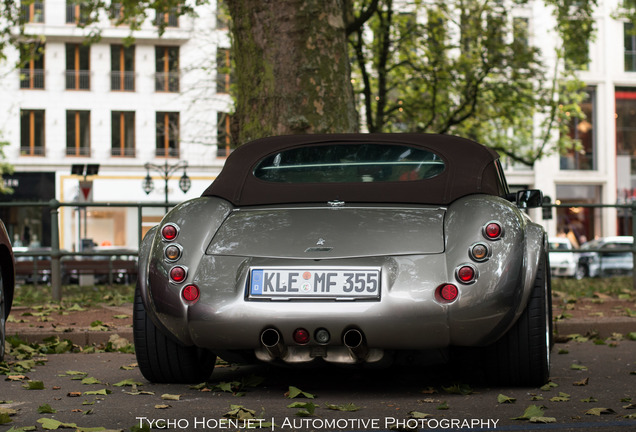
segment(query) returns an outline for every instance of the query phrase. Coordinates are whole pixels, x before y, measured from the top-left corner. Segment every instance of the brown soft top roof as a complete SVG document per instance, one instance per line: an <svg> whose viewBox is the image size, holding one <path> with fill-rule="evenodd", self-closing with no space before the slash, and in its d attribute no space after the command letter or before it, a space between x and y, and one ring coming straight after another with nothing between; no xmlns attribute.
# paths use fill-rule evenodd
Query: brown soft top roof
<svg viewBox="0 0 636 432"><path fill-rule="evenodd" d="M446 205L463 196L477 193L500 195L502 191L495 161L500 157L493 150L471 140L449 135L421 134L319 134L313 135L294 135L263 138L244 144L231 153L219 175L201 196L221 197L236 206L322 202L338 200L345 202L423 204ZM442 173L432 178L413 181L337 183L280 183L261 180L254 176L253 171L260 161L269 156L285 150L304 146L350 144L387 144L406 145L431 151L443 159L446 167Z"/></svg>

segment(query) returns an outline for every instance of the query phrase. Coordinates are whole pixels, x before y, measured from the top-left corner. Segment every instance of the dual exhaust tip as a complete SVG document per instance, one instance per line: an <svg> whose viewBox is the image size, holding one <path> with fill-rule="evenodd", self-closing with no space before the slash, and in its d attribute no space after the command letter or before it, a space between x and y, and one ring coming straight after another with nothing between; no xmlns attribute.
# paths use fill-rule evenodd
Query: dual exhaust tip
<svg viewBox="0 0 636 432"><path fill-rule="evenodd" d="M360 330L353 328L347 330L343 333L342 340L344 345L356 360L365 360L369 352L364 335ZM278 330L274 328L266 328L261 334L260 339L261 343L272 357L277 358L284 358L287 352L287 348L283 341L282 336Z"/></svg>

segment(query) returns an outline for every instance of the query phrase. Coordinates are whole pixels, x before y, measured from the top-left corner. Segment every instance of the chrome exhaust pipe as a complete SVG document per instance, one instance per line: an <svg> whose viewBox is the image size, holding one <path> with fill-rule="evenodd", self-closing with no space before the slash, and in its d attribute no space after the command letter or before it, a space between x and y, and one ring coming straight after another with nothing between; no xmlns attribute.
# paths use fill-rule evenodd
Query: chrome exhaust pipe
<svg viewBox="0 0 636 432"><path fill-rule="evenodd" d="M273 328L268 328L262 332L260 339L262 344L266 349L271 356L275 358L284 356L286 352L286 347L282 342L282 338L280 332Z"/></svg>
<svg viewBox="0 0 636 432"><path fill-rule="evenodd" d="M369 352L364 336L362 332L356 329L347 330L343 336L343 340L344 344L349 350L353 357L357 360L365 360Z"/></svg>

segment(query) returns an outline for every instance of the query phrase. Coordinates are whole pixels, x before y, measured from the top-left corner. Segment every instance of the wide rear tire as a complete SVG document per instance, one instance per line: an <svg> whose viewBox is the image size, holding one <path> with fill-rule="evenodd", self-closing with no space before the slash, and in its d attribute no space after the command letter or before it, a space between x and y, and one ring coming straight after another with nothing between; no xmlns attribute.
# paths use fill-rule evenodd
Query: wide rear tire
<svg viewBox="0 0 636 432"><path fill-rule="evenodd" d="M4 361L5 349L6 327L7 310L9 309L7 304L4 303L7 301L4 288L3 281L1 274L0 275L0 362Z"/></svg>
<svg viewBox="0 0 636 432"><path fill-rule="evenodd" d="M552 340L552 322L550 276L547 272L547 260L544 255L540 261L531 295L526 308L512 328L499 340L494 344L486 349L486 368L488 379L494 380L497 384L515 386L541 386L549 380Z"/></svg>
<svg viewBox="0 0 636 432"><path fill-rule="evenodd" d="M163 333L152 321L146 312L138 286L135 291L135 297L133 315L133 328L136 356L140 371L147 380L157 383L197 383L207 380L213 371L216 361L216 355L207 350L192 346L183 346Z"/></svg>

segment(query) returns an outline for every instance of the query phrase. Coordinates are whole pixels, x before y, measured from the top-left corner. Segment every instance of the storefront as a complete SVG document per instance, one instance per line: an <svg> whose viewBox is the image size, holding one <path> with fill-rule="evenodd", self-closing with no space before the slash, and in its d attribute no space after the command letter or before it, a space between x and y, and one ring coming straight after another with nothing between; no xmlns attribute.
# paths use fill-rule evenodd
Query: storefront
<svg viewBox="0 0 636 432"><path fill-rule="evenodd" d="M14 247L23 246L28 247L51 246L51 223L49 207L30 207L26 206L14 207L0 206L0 216L6 227ZM17 202L47 202L55 198L55 172L17 172L11 175L3 176L4 184L13 189L13 193L0 196L0 203Z"/></svg>
<svg viewBox="0 0 636 432"><path fill-rule="evenodd" d="M568 237L576 248L577 247L588 241L601 236L602 216L602 210L598 208L583 207L574 205L571 207L559 207L556 212L557 220L557 235L563 235ZM556 188L557 197L556 204L597 204L602 202L601 197L601 186L593 185L557 185Z"/></svg>

